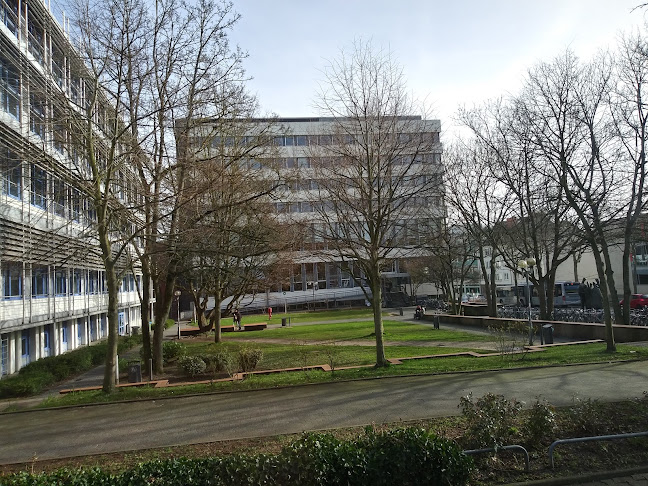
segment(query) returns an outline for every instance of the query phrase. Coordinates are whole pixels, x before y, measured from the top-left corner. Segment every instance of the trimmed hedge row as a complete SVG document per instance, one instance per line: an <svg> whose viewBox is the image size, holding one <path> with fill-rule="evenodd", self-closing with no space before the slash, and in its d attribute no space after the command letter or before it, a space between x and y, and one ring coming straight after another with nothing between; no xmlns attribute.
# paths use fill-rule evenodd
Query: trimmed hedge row
<svg viewBox="0 0 648 486"><path fill-rule="evenodd" d="M32 362L20 369L18 373L0 380L0 399L20 397L36 395L43 392L46 388L56 383L89 370L104 363L107 351L107 342L103 341L89 346L84 346L57 356L46 357ZM137 344L141 344L141 336L125 336L118 339L118 353L124 352Z"/></svg>
<svg viewBox="0 0 648 486"><path fill-rule="evenodd" d="M120 474L112 474L101 469L62 469L52 473L34 474L23 472L2 478L2 484L9 486L79 485L143 486L153 484L158 486L193 485L239 485L244 486L271 485L294 486L327 485L428 485L459 486L467 484L472 468L472 460L463 454L455 443L420 428L407 428L378 433L369 428L364 435L352 440L344 441L327 434L307 434L275 455L260 454L255 456L237 455L199 459L157 460L141 464Z"/></svg>

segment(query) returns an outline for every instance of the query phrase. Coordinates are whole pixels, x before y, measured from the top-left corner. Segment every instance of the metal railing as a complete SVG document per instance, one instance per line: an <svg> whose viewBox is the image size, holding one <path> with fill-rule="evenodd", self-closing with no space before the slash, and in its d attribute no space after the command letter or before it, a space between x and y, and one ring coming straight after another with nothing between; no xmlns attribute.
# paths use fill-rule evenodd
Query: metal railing
<svg viewBox="0 0 648 486"><path fill-rule="evenodd" d="M609 440L623 439L640 437L644 437L648 436L648 431L643 432L631 433L609 435L585 437L566 439L555 440L550 446L548 451L548 455L551 467L554 468L554 462L553 451L557 445L564 444L586 442Z"/></svg>
<svg viewBox="0 0 648 486"><path fill-rule="evenodd" d="M525 471L529 473L529 455L527 450L523 446L519 445L508 445L504 446L482 449L464 450L463 453L467 455L473 455L485 453L496 453L500 451L512 450L513 451L521 452L524 454L525 462Z"/></svg>

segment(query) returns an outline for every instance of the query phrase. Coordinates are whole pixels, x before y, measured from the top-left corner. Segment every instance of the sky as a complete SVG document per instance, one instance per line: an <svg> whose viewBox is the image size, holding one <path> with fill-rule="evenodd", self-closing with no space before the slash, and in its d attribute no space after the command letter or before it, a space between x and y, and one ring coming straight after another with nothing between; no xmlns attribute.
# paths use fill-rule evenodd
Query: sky
<svg viewBox="0 0 648 486"><path fill-rule="evenodd" d="M281 117L311 117L321 115L314 106L318 84L324 79L323 70L329 62L340 58L341 49L348 49L355 39L370 40L373 46L391 51L393 58L403 69L408 91L432 107L432 117L442 120L442 134L452 134L456 126L453 120L459 106L472 107L493 98L518 91L527 70L538 62L551 60L569 48L583 59L589 59L600 49L614 49L620 34L641 28L648 17L648 8L632 10L646 0L258 0L233 0L235 10L243 16L230 35L232 41L249 54L244 64L250 79L248 89L258 97L263 115L275 114Z"/></svg>

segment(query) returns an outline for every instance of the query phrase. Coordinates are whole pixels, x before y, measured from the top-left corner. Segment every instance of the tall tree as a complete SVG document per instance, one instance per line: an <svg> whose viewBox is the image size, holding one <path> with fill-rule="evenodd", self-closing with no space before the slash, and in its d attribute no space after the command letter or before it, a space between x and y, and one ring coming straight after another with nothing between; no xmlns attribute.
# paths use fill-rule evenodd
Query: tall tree
<svg viewBox="0 0 648 486"><path fill-rule="evenodd" d="M322 163L315 170L319 184L319 201L316 205L318 218L313 230L328 244L327 256L333 255L344 264L362 272L351 272L373 308L376 345L376 366L386 366L383 336L382 305L382 272L393 259L411 254L413 249L421 246L421 233L435 232L434 223L419 202L440 192L439 165L429 156L438 145L438 124L414 115L427 113L408 96L402 71L388 52L374 49L370 43L358 41L336 61L331 62L325 71L325 80L321 86L317 104L322 114L334 120L329 137L320 137L320 144L313 148Z"/></svg>
<svg viewBox="0 0 648 486"><path fill-rule="evenodd" d="M618 236L614 232L623 207L622 184L615 169L618 157L605 113L610 86L611 69L605 56L590 63L582 63L569 51L550 62L540 63L529 71L522 94L517 99L521 124L528 127L529 141L533 145L538 161L544 164L544 173L559 184L561 193L575 215L592 252L595 260L599 277L605 317L607 350L615 351L611 314L612 307L618 317L620 313L610 252L611 242Z"/></svg>
<svg viewBox="0 0 648 486"><path fill-rule="evenodd" d="M636 234L635 230L638 220L646 209L646 144L648 140L648 45L645 34L633 33L621 38L614 64L614 73L616 81L612 86L610 103L613 126L617 134L620 145L622 163L617 167L622 179L626 181L625 193L627 198L623 228L623 253L622 257L623 279L623 323L630 324L630 295L633 290L631 286L631 261Z"/></svg>
<svg viewBox="0 0 648 486"><path fill-rule="evenodd" d="M141 291L145 356L152 356L156 372L162 371L162 340L164 327L172 301L183 252L179 245L187 222L182 211L199 194L186 183L193 166L200 162L200 144L193 141L194 129L207 116L231 121L236 104L249 102L251 98L240 96L245 80L242 63L245 53L229 45L228 33L240 18L228 1L203 0L190 4L157 0L153 9L138 0L127 0L118 4L107 0L76 0L75 9L83 63L90 71L97 84L88 89L88 96L105 96L115 114L107 119L115 124L101 139L89 124L82 141L92 165L95 152L101 156L96 161L95 198L110 199L111 180L119 177L119 163L135 166L139 176L137 213L130 213L139 222L129 239L140 238L144 245L139 254L144 279ZM118 215L97 201L97 215L106 214L106 222L99 221L97 226L109 239L112 234L107 224ZM148 332L152 294L149 281L156 290L154 334ZM115 247L103 243L104 262L109 266ZM102 123L101 113L95 113L91 104L88 111ZM90 143L106 146L99 152Z"/></svg>

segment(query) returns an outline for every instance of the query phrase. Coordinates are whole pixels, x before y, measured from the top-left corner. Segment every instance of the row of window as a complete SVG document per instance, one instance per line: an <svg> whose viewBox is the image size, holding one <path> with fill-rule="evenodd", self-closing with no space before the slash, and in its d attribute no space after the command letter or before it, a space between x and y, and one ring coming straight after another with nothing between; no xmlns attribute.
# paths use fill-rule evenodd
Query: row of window
<svg viewBox="0 0 648 486"><path fill-rule="evenodd" d="M348 144L353 144L357 141L355 137L351 135L336 136L332 135L281 135L272 137L270 141L273 146L322 146ZM195 147L210 147L216 149L220 149L221 147L250 146L261 145L256 137L252 136L232 137L210 136L212 137L194 136L192 142ZM398 141L403 144L419 140L422 144L439 143L439 132L425 132L423 133L412 134L404 133L398 134Z"/></svg>
<svg viewBox="0 0 648 486"><path fill-rule="evenodd" d="M247 170L257 170L267 166L282 169L308 168L321 167L323 168L334 167L339 164L339 158L333 157L286 157L282 158L272 159L267 158L261 159L241 159L237 163L240 168ZM396 157L392 160L392 165L405 166L424 164L441 164L441 153L426 153L413 156L408 156L404 155Z"/></svg>
<svg viewBox="0 0 648 486"><path fill-rule="evenodd" d="M52 36L47 37L50 42L45 42L45 31L40 21L36 19L32 10L27 10L27 15L18 16L18 0L0 0L0 20L15 37L20 38L19 19L21 18L23 22L27 21L27 48L29 52L40 66L49 71L57 85L63 90L67 88L70 99L80 105L83 98L83 82L80 77L66 72L70 65L66 66L64 50L58 45L56 41L52 41ZM101 117L97 116L96 122L99 122Z"/></svg>
<svg viewBox="0 0 648 486"><path fill-rule="evenodd" d="M2 286L4 299L18 299L30 293L33 298L47 297L53 295L59 296L74 295L86 295L105 294L107 291L104 271L63 268L53 268L41 265L33 265L31 269L31 280L31 286L26 292L24 287L27 283L23 277L23 264L12 262L2 262ZM135 276L131 273L124 275L120 283L120 292L132 292L136 290L137 286L141 286L141 275Z"/></svg>
<svg viewBox="0 0 648 486"><path fill-rule="evenodd" d="M333 211L334 207L331 201L297 201L293 202L277 202L273 204L274 208L277 213L306 213L328 211ZM443 201L441 196L421 196L408 198L408 206L415 208L441 207Z"/></svg>
<svg viewBox="0 0 648 486"><path fill-rule="evenodd" d="M441 174L417 174L419 175L399 176L392 177L392 182L394 186L400 186L404 188L407 186L417 186L419 187L436 186L440 187L442 183L442 178ZM288 181L283 185L292 191L303 191L325 189L326 185L316 179L302 179L300 180ZM353 186L350 183L348 186L349 190L353 190Z"/></svg>
<svg viewBox="0 0 648 486"><path fill-rule="evenodd" d="M278 146L324 146L336 144L338 145L345 144L354 144L358 140L352 135L347 134L342 136L328 135L289 135L275 136L273 139L273 145ZM405 133L397 134L398 142L403 143L407 143L418 140L423 143L439 143L439 132L426 132L417 134Z"/></svg>

